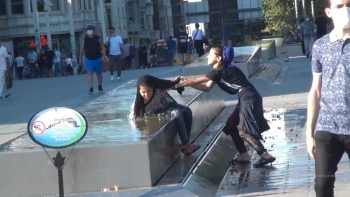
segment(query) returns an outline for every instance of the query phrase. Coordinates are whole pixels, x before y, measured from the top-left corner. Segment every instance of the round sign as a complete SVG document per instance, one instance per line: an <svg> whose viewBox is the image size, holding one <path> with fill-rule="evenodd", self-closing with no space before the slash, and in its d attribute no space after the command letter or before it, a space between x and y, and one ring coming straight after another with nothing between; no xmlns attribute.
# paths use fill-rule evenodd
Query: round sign
<svg viewBox="0 0 350 197"><path fill-rule="evenodd" d="M28 129L28 134L33 141L38 144L48 148L55 148L55 149L68 147L75 144L84 138L86 134L88 129L88 125L85 117L80 113L72 109L63 107L56 107L52 108L45 109L35 114L29 121L27 129Z"/></svg>

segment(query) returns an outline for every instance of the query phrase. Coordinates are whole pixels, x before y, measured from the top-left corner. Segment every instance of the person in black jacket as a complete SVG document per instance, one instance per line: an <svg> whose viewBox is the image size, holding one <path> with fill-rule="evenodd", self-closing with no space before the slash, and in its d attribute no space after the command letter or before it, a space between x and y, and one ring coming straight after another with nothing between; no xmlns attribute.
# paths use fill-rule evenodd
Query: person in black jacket
<svg viewBox="0 0 350 197"><path fill-rule="evenodd" d="M241 155L230 162L233 163L246 163L250 162L250 157L244 144L244 141L251 145L261 157L258 161L254 163L254 167L260 167L273 162L277 159L267 152L260 140L263 140L261 133L270 129L266 119L264 118L263 103L262 98L256 89L249 81L244 74L238 67L231 65L234 55L234 51L232 47L224 47L220 46L216 47L212 47L207 58L208 58L208 64L214 68L204 76L193 79L187 79L183 78L179 85L176 85L175 88L180 87L186 87L191 86L199 90L206 91L210 91L216 83L224 91L230 94L238 94L238 105L228 120L223 130L224 133L231 136L240 154ZM221 79L225 81L225 83L221 82ZM208 82L205 84L201 83Z"/></svg>

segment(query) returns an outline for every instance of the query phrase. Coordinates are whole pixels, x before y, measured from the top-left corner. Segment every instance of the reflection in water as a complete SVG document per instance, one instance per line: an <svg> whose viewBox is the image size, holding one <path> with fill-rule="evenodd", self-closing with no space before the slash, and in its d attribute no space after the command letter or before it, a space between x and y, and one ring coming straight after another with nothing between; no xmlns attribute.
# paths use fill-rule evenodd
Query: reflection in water
<svg viewBox="0 0 350 197"><path fill-rule="evenodd" d="M132 80L132 82L114 90L78 108L77 111L81 112L86 117L88 124L88 131L85 137L77 146L88 146L127 143L139 142L147 140L153 136L170 118L170 116L163 116L149 117L142 120L132 121L127 118L136 93L136 82ZM41 149L41 147L33 142L28 135L26 135L18 139L3 147L0 147L0 151L14 151L36 149ZM178 103L187 105L200 91L187 87L181 96L175 91L169 91L169 93Z"/></svg>

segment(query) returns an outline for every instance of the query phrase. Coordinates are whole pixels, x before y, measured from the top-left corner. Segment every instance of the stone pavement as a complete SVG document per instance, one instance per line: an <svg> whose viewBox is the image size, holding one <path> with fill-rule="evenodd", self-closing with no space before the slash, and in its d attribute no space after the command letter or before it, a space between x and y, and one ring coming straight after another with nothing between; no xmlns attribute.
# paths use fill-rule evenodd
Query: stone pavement
<svg viewBox="0 0 350 197"><path fill-rule="evenodd" d="M305 129L307 96L311 84L312 76L310 64L311 60L302 56L300 50L300 46L291 46L287 49L290 61L285 63L278 59L267 62L264 64L275 64L272 66L267 66L266 72L259 73L258 77L251 80L263 97L264 101L265 115L269 122L271 129L263 134L265 141L265 147L277 158L273 165L258 169L253 168L251 164L247 165L238 165L230 167L218 191L217 196L265 196L273 197L286 196L292 197L297 196L301 197L315 196L314 188L314 161L309 158L306 150ZM349 196L345 192L350 185L349 170L349 160L347 155L345 154L338 167L337 178L335 186L335 193L337 197ZM236 96L228 96L228 105L233 109L236 103ZM250 148L249 152L252 157L253 163L260 157Z"/></svg>
<svg viewBox="0 0 350 197"><path fill-rule="evenodd" d="M45 108L56 106L64 106L74 108L93 100L109 91L130 81L136 79L143 74L151 74L160 77L169 77L176 76L181 74L181 67L173 66L175 67L152 68L127 71L122 71L121 81L110 81L110 76L108 72L104 73L103 78L103 83L104 93L97 93L97 81L94 75L94 89L95 93L91 95L87 94L88 89L87 80L87 75L83 75L54 78L48 78L32 80L14 81L14 86L10 91L12 95L9 99L5 100L4 99L0 100L0 145L25 133L27 124L32 115Z"/></svg>

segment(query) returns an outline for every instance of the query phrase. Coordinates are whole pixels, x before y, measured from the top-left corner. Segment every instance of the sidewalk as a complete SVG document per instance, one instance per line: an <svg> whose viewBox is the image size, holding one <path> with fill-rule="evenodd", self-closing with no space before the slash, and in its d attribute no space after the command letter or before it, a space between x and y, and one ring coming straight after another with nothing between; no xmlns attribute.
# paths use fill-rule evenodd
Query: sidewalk
<svg viewBox="0 0 350 197"><path fill-rule="evenodd" d="M281 196L300 197L315 196L314 188L314 161L309 158L306 148L305 131L304 125L306 120L306 108L308 92L311 85L312 76L311 69L311 60L304 57L301 53L300 46L288 46L287 49L290 59L290 63L284 63L278 59L270 61L268 64L274 63L278 65L270 66L271 72L260 73L259 78L250 79L264 98L265 115L269 122L271 129L263 134L265 141L265 146L271 154L275 156L277 160L270 166L259 169L253 168L251 164L244 166L231 166L227 174L224 179L217 196L270 196L277 197ZM337 178L335 186L335 192L337 197L349 196L345 191L350 185L350 180L348 172L349 164L348 156L344 155L338 167ZM236 102L236 97L232 96L227 98L229 106L233 108ZM254 163L259 157L250 147L249 152ZM280 71L276 68L280 66Z"/></svg>

